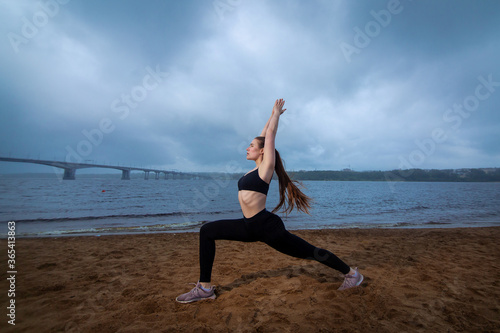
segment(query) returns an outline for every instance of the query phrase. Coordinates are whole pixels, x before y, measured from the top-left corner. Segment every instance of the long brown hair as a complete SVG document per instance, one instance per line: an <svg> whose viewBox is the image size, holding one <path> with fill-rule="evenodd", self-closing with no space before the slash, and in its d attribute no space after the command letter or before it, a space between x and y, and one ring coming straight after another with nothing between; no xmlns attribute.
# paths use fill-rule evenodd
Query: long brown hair
<svg viewBox="0 0 500 333"><path fill-rule="evenodd" d="M300 190L296 184L302 185L299 182L291 179L285 170L283 162L278 151L275 149L275 169L279 182L279 188L280 200L277 206L273 209L273 213L283 207L284 214L289 214L294 208L309 214L310 204L311 199ZM259 141L259 148L264 148L265 137L260 136L255 138Z"/></svg>

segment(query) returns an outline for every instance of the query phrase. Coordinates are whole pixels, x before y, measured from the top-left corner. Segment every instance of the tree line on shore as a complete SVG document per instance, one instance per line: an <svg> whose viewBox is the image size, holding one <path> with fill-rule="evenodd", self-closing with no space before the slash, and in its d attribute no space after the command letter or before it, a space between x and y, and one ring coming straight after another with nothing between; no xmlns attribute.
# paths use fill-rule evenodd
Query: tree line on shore
<svg viewBox="0 0 500 333"><path fill-rule="evenodd" d="M430 182L500 182L500 168L474 168L472 169L412 169L384 171L355 171L350 169L346 169L338 171L328 170L320 170L308 171L304 170L296 171L287 171L292 179L300 181L397 181ZM174 177L174 179L221 179L226 180L233 179L238 180L244 173L201 172L185 174L181 177ZM35 173L31 174L0 174L0 178L19 177L35 177L46 176L52 178L56 177L55 173L46 174ZM84 178L103 177L115 177L116 173L112 174L83 174L80 176ZM133 173L130 178L144 178L144 173Z"/></svg>
<svg viewBox="0 0 500 333"><path fill-rule="evenodd" d="M288 172L292 179L299 180L347 181L415 181L438 182L496 182L500 181L500 168L495 168L483 169L476 168L472 169L448 169L444 170L432 169L428 170L424 169L393 170L391 171L354 171L349 169L338 171L323 171L319 170L313 171L290 171Z"/></svg>

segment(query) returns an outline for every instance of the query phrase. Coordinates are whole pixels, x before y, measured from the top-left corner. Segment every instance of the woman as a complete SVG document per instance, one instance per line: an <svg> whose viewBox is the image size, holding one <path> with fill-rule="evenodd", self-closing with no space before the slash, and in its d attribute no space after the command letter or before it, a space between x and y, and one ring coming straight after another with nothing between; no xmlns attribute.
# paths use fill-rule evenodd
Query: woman
<svg viewBox="0 0 500 333"><path fill-rule="evenodd" d="M230 240L248 242L260 241L287 255L299 258L316 260L345 274L345 280L338 290L342 290L360 285L364 277L355 269L351 268L331 252L314 246L287 231L281 219L273 213L283 207L287 213L295 209L308 213L310 198L303 194L285 172L279 153L275 148L275 140L280 116L287 110L283 108L285 102L282 98L275 102L272 113L263 130L260 137L255 138L247 149L247 159L255 161L256 167L241 178L238 183L238 197L244 218L233 220L221 220L204 224L200 230L199 258L200 264L200 280L190 292L178 296L176 300L181 303L188 303L205 299L215 299L215 286L211 286L211 273L215 255L215 240ZM279 180L280 201L272 213L266 210L266 200L270 182L275 171Z"/></svg>

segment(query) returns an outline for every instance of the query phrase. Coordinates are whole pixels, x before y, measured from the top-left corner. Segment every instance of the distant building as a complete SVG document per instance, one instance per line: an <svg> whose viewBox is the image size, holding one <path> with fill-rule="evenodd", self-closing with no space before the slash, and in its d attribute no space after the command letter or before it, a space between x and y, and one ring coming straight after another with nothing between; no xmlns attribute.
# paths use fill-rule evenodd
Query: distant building
<svg viewBox="0 0 500 333"><path fill-rule="evenodd" d="M465 177L466 175L470 173L471 169L465 168L461 168L463 169L456 169L455 168L454 173L458 174L461 177Z"/></svg>

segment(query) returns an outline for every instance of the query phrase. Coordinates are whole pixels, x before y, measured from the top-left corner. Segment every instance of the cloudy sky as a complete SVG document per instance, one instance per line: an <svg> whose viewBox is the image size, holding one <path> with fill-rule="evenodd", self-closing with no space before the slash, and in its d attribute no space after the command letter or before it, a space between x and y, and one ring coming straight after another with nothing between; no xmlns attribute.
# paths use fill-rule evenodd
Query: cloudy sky
<svg viewBox="0 0 500 333"><path fill-rule="evenodd" d="M145 166L186 171L224 171L233 163L248 169L254 166L245 159L245 149L253 137L258 135L269 117L275 98L285 98L287 110L281 119L276 145L290 170L336 170L350 167L355 170L388 170L413 167L430 168L500 167L500 1L490 0L419 1L403 0L363 1L309 0L147 0L0 0L1 63L0 156ZM0 162L0 172L51 172L50 167L27 164Z"/></svg>

